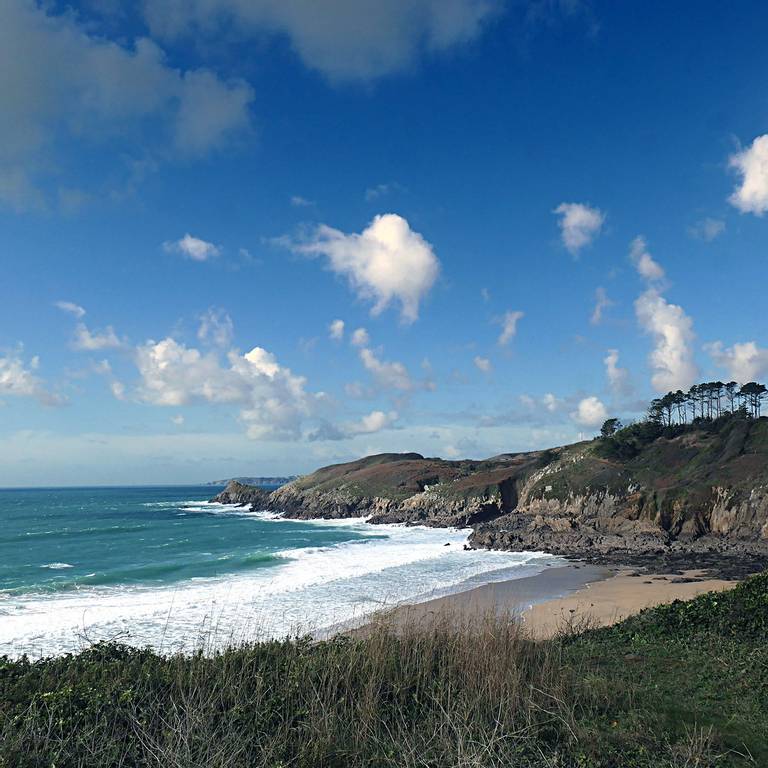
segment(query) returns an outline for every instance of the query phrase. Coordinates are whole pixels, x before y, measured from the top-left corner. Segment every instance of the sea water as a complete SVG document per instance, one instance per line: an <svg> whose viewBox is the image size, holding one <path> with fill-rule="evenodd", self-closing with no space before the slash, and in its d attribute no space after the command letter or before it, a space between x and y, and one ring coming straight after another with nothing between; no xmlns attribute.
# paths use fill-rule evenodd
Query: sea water
<svg viewBox="0 0 768 768"><path fill-rule="evenodd" d="M284 519L278 514L206 501L221 489L204 486L0 490L0 655L36 657L74 651L99 640L114 640L164 651L210 649L249 640L328 632L333 628L360 623L379 610L468 589L486 583L536 574L556 560L542 553L510 553L464 550L470 530L367 524L364 519L301 521Z"/></svg>

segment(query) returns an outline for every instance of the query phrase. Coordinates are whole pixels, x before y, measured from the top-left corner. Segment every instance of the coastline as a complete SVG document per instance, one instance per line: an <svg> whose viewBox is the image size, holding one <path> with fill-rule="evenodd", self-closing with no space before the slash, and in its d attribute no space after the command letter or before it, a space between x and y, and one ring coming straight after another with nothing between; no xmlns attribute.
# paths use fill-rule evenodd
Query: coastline
<svg viewBox="0 0 768 768"><path fill-rule="evenodd" d="M601 566L576 562L565 565L550 567L539 573L521 578L486 584L465 591L395 608L374 618L366 625L357 629L353 633L365 632L365 626L383 621L399 627L433 621L470 622L493 614L517 618L532 639L546 639L566 630L610 625L648 608L680 600L689 600L706 592L727 590L737 585L738 581L708 577L705 571L693 569L662 573L645 573L629 568Z"/></svg>

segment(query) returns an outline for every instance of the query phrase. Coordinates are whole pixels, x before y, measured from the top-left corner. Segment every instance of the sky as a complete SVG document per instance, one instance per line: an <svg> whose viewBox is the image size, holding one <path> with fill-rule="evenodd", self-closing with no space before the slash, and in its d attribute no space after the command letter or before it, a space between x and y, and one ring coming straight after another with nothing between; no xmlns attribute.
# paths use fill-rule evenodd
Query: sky
<svg viewBox="0 0 768 768"><path fill-rule="evenodd" d="M558 445L593 436L607 417L640 418L651 397L704 380L764 380L768 375L765 292L768 281L768 6L760 2L626 0L174 0L54 2L11 0L0 4L0 486L203 482L226 476L294 474L379 451L411 451L448 458L475 458Z"/></svg>

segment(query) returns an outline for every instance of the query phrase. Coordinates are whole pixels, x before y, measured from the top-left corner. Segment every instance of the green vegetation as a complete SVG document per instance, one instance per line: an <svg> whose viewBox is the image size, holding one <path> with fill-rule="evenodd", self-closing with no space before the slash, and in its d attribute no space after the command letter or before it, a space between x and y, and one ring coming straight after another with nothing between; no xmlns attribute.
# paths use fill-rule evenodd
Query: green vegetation
<svg viewBox="0 0 768 768"><path fill-rule="evenodd" d="M0 660L0 765L4 768L99 768L109 766L217 767L422 766L546 766L562 768L642 768L768 765L768 574L761 574L730 591L653 609L608 629L568 632L551 641L530 643L515 624L496 619L461 627L455 622L393 630L384 623L363 636L313 643L307 640L260 643L209 656L161 656L115 644L99 644L79 654L35 662Z"/></svg>

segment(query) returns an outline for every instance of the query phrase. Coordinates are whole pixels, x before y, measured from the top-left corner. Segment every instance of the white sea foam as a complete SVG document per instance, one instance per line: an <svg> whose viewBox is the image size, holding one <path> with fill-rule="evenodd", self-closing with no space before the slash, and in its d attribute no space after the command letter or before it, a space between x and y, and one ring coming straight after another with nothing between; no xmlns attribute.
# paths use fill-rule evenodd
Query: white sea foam
<svg viewBox="0 0 768 768"><path fill-rule="evenodd" d="M66 569L74 567L74 566L68 563L62 562L54 562L50 563L44 564L39 567L43 568L55 570Z"/></svg>
<svg viewBox="0 0 768 768"><path fill-rule="evenodd" d="M4 603L4 614L0 627L0 654L49 655L77 649L87 642L103 639L119 639L138 645L148 645L166 651L199 647L203 642L209 647L258 638L308 632L361 620L376 610L406 602L413 602L499 580L527 576L541 571L556 559L542 553L516 553L463 550L470 531L394 525L368 526L363 518L312 522L311 525L349 527L366 537L330 546L287 549L277 554L284 562L276 566L226 578L194 579L172 586L154 588L124 587L89 587L67 594L14 596ZM194 514L198 510L216 514L243 514L280 524L285 520L268 512L251 512L245 508L191 502L178 506Z"/></svg>

